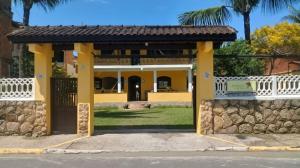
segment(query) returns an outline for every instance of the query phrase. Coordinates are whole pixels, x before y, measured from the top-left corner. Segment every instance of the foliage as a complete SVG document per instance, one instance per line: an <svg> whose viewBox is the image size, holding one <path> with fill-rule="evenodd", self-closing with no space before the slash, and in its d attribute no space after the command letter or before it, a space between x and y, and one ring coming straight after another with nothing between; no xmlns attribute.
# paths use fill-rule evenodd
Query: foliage
<svg viewBox="0 0 300 168"><path fill-rule="evenodd" d="M263 61L256 58L255 57L255 51L246 41L240 40L234 42L225 44L223 47L215 51L216 56L217 55L224 55L224 57L221 57L215 58L214 64L215 70L215 76L236 76L257 75L263 75L264 69L264 63ZM252 57L231 57L227 55L246 56L254 56Z"/></svg>
<svg viewBox="0 0 300 168"><path fill-rule="evenodd" d="M179 19L180 24L185 25L224 25L228 23L231 19L232 16L230 12L232 10L235 14L243 16L244 20L244 28L245 28L244 32L246 40L250 41L250 15L253 10L259 6L264 10L262 11L274 13L279 10L284 8L297 1L298 0L224 0L225 4L221 6L211 8L192 11L181 14L178 19Z"/></svg>
<svg viewBox="0 0 300 168"><path fill-rule="evenodd" d="M260 54L284 55L299 54L300 54L300 25L295 23L292 23L285 22L272 26L266 26L256 30L253 35L253 48L254 46L256 52Z"/></svg>
<svg viewBox="0 0 300 168"><path fill-rule="evenodd" d="M59 66L56 62L52 64L52 73L53 71L52 77L57 78L65 78L69 77L67 74L67 73L63 66Z"/></svg>
<svg viewBox="0 0 300 168"><path fill-rule="evenodd" d="M23 75L21 76L31 78L34 76L34 54L28 51L28 49L26 46L25 50L22 50L24 56L23 57L23 64L22 69ZM19 75L19 57L14 55L13 54L11 65L11 69L10 76L13 77L18 77Z"/></svg>
<svg viewBox="0 0 300 168"><path fill-rule="evenodd" d="M290 13L290 14L282 18L285 20L290 21L296 23L300 23L300 10L297 9L291 6L289 7Z"/></svg>

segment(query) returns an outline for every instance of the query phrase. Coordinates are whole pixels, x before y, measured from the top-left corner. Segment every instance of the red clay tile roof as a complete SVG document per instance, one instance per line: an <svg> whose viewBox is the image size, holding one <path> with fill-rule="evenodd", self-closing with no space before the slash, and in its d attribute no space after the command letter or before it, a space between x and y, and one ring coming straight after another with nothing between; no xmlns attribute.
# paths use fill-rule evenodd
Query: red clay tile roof
<svg viewBox="0 0 300 168"><path fill-rule="evenodd" d="M236 39L236 32L237 32L234 28L227 26L34 26L17 30L7 36L12 42L17 43L43 43L50 42L54 43L79 42L127 42L150 41L222 41L232 41Z"/></svg>

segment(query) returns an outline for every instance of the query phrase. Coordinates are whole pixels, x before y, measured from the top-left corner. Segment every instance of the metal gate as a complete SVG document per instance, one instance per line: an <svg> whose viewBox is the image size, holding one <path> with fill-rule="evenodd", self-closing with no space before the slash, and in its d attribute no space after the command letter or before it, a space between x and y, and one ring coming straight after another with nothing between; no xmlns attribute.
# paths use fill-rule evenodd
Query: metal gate
<svg viewBox="0 0 300 168"><path fill-rule="evenodd" d="M194 128L197 129L197 104L196 99L197 95L196 84L196 77L193 77L193 88L192 97L193 113L193 120Z"/></svg>
<svg viewBox="0 0 300 168"><path fill-rule="evenodd" d="M51 112L52 118L51 116L52 126L52 132L55 134L75 134L77 130L77 79L75 78L52 78L51 81L51 106L52 114Z"/></svg>

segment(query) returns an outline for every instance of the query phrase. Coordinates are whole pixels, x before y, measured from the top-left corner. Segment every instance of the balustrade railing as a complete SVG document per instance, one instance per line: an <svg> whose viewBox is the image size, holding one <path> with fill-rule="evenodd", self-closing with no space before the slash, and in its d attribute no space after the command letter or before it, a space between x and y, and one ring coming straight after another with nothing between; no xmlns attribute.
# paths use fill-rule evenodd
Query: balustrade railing
<svg viewBox="0 0 300 168"><path fill-rule="evenodd" d="M0 78L0 100L34 100L35 83L35 79L33 78Z"/></svg>
<svg viewBox="0 0 300 168"><path fill-rule="evenodd" d="M285 75L283 76L260 76L238 77L215 77L215 95L216 99L279 99L300 98L300 75ZM253 91L250 95L246 93L240 92L236 92L239 94L234 94L228 91L228 81L245 81L254 82L255 86Z"/></svg>

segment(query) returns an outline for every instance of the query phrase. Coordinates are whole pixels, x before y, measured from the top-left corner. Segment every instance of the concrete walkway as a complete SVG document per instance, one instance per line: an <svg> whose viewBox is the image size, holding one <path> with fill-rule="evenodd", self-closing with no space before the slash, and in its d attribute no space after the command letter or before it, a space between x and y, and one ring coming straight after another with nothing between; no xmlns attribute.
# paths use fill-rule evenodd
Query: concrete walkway
<svg viewBox="0 0 300 168"><path fill-rule="evenodd" d="M235 151L248 151L250 147L264 146L265 147L283 147L300 148L300 135L220 135L198 135L194 133L120 133L116 134L112 133L106 133L104 134L78 140L71 143L58 146L54 148L49 148L48 151L61 153L67 151L76 153L80 151L81 153L117 152L140 152L155 151L159 152L164 151L222 151L228 150Z"/></svg>
<svg viewBox="0 0 300 168"><path fill-rule="evenodd" d="M0 149L19 148L26 148L24 149L37 148L42 149L48 153L90 153L113 152L152 152L175 151L173 152L182 151L223 151L227 150L234 151L249 151L250 148L257 149L265 149L268 147L277 150L284 150L297 148L297 151L300 151L300 134L286 135L237 135L198 135L194 133L176 133L106 133L100 134L90 137L79 137L76 135L56 135L38 138L28 138L15 136L7 137L0 137Z"/></svg>

